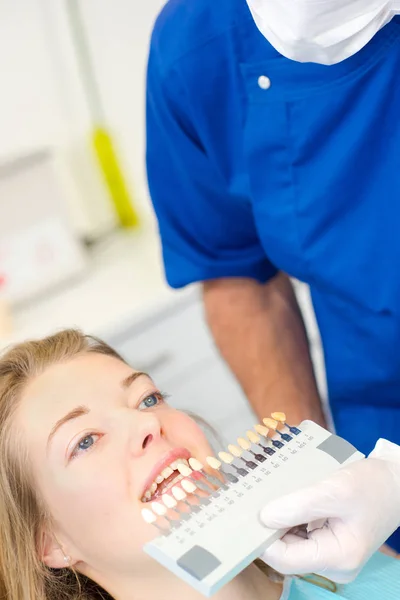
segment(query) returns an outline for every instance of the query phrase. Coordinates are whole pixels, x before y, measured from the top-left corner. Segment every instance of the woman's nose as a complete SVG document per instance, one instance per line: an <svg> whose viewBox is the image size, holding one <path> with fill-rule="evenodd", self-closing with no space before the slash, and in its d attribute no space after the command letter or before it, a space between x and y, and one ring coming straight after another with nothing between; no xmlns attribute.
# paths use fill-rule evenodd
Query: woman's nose
<svg viewBox="0 0 400 600"><path fill-rule="evenodd" d="M134 456L138 456L146 452L146 451L151 445L161 437L161 425L155 414L138 414L138 417L134 427L131 433L131 452Z"/></svg>

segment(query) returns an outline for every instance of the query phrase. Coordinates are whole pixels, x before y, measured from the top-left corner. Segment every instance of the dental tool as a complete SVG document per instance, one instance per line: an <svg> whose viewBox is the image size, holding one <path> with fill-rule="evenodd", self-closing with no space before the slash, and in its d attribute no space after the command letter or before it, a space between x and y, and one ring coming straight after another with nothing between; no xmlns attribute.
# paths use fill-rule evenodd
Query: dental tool
<svg viewBox="0 0 400 600"><path fill-rule="evenodd" d="M229 452L235 457L243 461L247 467L248 468L252 470L256 469L258 465L253 461L245 459L242 454L243 454L242 450L238 448L235 445L231 444L228 447Z"/></svg>
<svg viewBox="0 0 400 600"><path fill-rule="evenodd" d="M197 513L201 510L199 506L190 503L187 499L187 495L184 490L180 487L176 485L171 489L172 493L177 501L185 504L189 509L193 513ZM182 518L186 519L190 517L190 513L180 513L185 516Z"/></svg>
<svg viewBox="0 0 400 600"><path fill-rule="evenodd" d="M194 478L194 473L197 473L203 470L203 466L198 460L195 465L200 468L195 471L186 465L182 464L178 465L178 470L183 477L190 478ZM208 494L211 494L215 496L219 495L214 488L209 485L205 484L196 477L195 482L196 487ZM184 487L183 483L180 484Z"/></svg>
<svg viewBox="0 0 400 600"><path fill-rule="evenodd" d="M163 535L168 534L170 530L164 529L159 525L157 523L157 516L150 510L146 508L143 508L141 512L143 518L146 523L153 525L162 532Z"/></svg>
<svg viewBox="0 0 400 600"><path fill-rule="evenodd" d="M167 507L160 503L155 501L151 503L151 508L154 514L159 517L164 518L168 523L170 527L174 527L175 526L175 522L167 516Z"/></svg>
<svg viewBox="0 0 400 600"><path fill-rule="evenodd" d="M210 497L206 496L202 497L204 496L199 495L197 485L192 481L187 479L183 479L181 482L182 487L187 494L190 494L194 496L198 501L201 505L208 505L212 502L211 501Z"/></svg>
<svg viewBox="0 0 400 600"><path fill-rule="evenodd" d="M274 431L279 435L280 435L283 440L288 442L292 440L292 437L285 433L280 432L278 428L278 421L275 420L271 418L264 418L263 421L264 425L268 428L273 430Z"/></svg>
<svg viewBox="0 0 400 600"><path fill-rule="evenodd" d="M237 441L239 445L243 450L248 452L252 454L258 462L264 462L268 459L263 455L259 453L255 453L251 448L251 444L249 441L242 437L243 438L238 438Z"/></svg>
<svg viewBox="0 0 400 600"><path fill-rule="evenodd" d="M228 487L224 482L224 481L215 477L209 473L205 471L204 465L199 461L192 457L189 460L189 464L193 471L201 474L206 480L210 485L211 489L217 488L221 488L227 491Z"/></svg>
<svg viewBox="0 0 400 600"><path fill-rule="evenodd" d="M218 455L221 461L222 461L226 464L229 465L237 471L237 473L243 477L247 476L249 472L245 469L241 467L236 466L234 463L234 457L230 454L227 452L219 452Z"/></svg>
<svg viewBox="0 0 400 600"><path fill-rule="evenodd" d="M252 443L256 445L263 450L263 451L267 456L271 456L275 454L275 450L269 447L264 446L261 442L260 437L253 431L247 431L246 434L251 443Z"/></svg>
<svg viewBox="0 0 400 600"><path fill-rule="evenodd" d="M286 417L285 413L281 412L275 412L271 414L272 419L276 420L277 421L288 428L291 433L295 435L298 435L302 432L296 427L291 426L286 423Z"/></svg>
<svg viewBox="0 0 400 600"><path fill-rule="evenodd" d="M241 449L234 445L228 446L229 452L221 451L217 457L207 457L207 472L197 459L189 460L190 467L179 469L183 477L170 491L177 502L185 502L190 512L182 514L180 521L174 521L167 536L164 531L155 539L144 546L145 552L205 596L210 597L224 586L262 554L271 544L285 534L287 530L272 530L263 526L258 517L260 510L270 501L302 488L316 483L343 466L364 458L362 454L348 442L311 421L304 421L297 427L287 426L284 413L273 413L271 422L267 418L263 425L257 424L254 431L247 431L245 436L238 438L237 442ZM207 478L214 471L225 477L222 483L218 475L214 479L219 487L217 496L213 495L210 488L207 505L201 506L188 502L186 493L195 494L199 502L203 501L202 495L196 491L197 481L192 481L193 469ZM239 467L233 463L244 459L242 451L252 453L256 469ZM282 438L278 429L278 423L296 430L287 438ZM161 529L156 522L156 516L150 511L151 516L143 512L144 521ZM235 468L238 476L222 469L224 463L229 469ZM168 510L158 502L150 505L156 504ZM163 499L164 504L171 502Z"/></svg>
<svg viewBox="0 0 400 600"><path fill-rule="evenodd" d="M221 473L223 477L231 483L235 483L239 481L237 477L231 473L226 471L222 469L222 464L219 460L214 457L207 457L206 460L208 465L212 468Z"/></svg>
<svg viewBox="0 0 400 600"><path fill-rule="evenodd" d="M283 448L284 444L278 440L270 438L268 435L269 433L269 429L262 425L258 424L254 426L257 433L264 437L265 439L275 447L279 449Z"/></svg>

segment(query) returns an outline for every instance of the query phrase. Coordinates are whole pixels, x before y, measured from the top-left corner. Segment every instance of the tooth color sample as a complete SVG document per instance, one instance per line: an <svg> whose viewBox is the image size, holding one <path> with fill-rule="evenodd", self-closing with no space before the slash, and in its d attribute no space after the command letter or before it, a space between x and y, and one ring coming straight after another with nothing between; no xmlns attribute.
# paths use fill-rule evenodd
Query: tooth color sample
<svg viewBox="0 0 400 600"><path fill-rule="evenodd" d="M196 459L191 457L189 460L190 467L195 471L199 471L203 469L204 468L201 462Z"/></svg>
<svg viewBox="0 0 400 600"><path fill-rule="evenodd" d="M271 414L271 417L275 420L279 422L284 423L286 422L286 414L282 412L275 412Z"/></svg>
<svg viewBox="0 0 400 600"><path fill-rule="evenodd" d="M255 433L252 431L247 431L246 434L249 440L253 443L257 444L260 440L259 436Z"/></svg>
<svg viewBox="0 0 400 600"><path fill-rule="evenodd" d="M246 439L242 438L238 438L237 441L240 447L245 450L249 450L251 447L251 445Z"/></svg>
<svg viewBox="0 0 400 600"><path fill-rule="evenodd" d="M255 429L259 434L264 436L267 437L268 433L269 430L266 427L259 424L256 424L255 427Z"/></svg>
<svg viewBox="0 0 400 600"><path fill-rule="evenodd" d="M270 418L266 418L264 419L263 420L263 424L264 422L265 426L271 429L276 430L278 426L278 422L275 420Z"/></svg>
<svg viewBox="0 0 400 600"><path fill-rule="evenodd" d="M217 459L214 457L207 457L206 462L207 460L208 465L214 469L218 470L221 466L221 462Z"/></svg>
<svg viewBox="0 0 400 600"><path fill-rule="evenodd" d="M171 491L176 500L181 501L185 499L186 498L186 494L180 487L176 486L174 486Z"/></svg>
<svg viewBox="0 0 400 600"><path fill-rule="evenodd" d="M152 509L155 514L159 516L163 516L166 514L167 510L165 506L157 502L153 502L151 505Z"/></svg>
<svg viewBox="0 0 400 600"><path fill-rule="evenodd" d="M181 484L184 490L188 493L192 494L196 491L196 487L193 482L189 481L184 479L184 480L181 481Z"/></svg>
<svg viewBox="0 0 400 600"><path fill-rule="evenodd" d="M161 498L167 508L172 508L176 507L177 503L175 499L173 497L166 493L162 494Z"/></svg>
<svg viewBox="0 0 400 600"><path fill-rule="evenodd" d="M187 477L191 475L192 474L192 470L186 464L182 463L181 463L177 466L177 471L178 469L179 473L185 477Z"/></svg>
<svg viewBox="0 0 400 600"><path fill-rule="evenodd" d="M242 454L242 451L234 445L232 444L228 446L228 448L229 452L234 456L238 458L240 458Z"/></svg>
<svg viewBox="0 0 400 600"><path fill-rule="evenodd" d="M233 461L233 457L229 453L223 452L219 452L218 455L221 460L227 464L231 464Z"/></svg>
<svg viewBox="0 0 400 600"><path fill-rule="evenodd" d="M155 522L157 519L156 515L148 509L142 509L141 514L146 523L151 524L155 523Z"/></svg>

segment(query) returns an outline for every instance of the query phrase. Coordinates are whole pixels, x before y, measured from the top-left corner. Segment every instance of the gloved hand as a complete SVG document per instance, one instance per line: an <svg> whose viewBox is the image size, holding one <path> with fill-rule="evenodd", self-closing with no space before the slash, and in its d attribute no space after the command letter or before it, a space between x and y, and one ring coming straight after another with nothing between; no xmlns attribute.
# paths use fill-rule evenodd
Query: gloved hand
<svg viewBox="0 0 400 600"><path fill-rule="evenodd" d="M308 539L290 532L272 545L261 557L271 567L283 574L295 574L316 573L339 583L346 583L354 579L370 557L400 525L400 447L381 439L369 457L342 468L324 481L269 503L261 512L260 517L265 526L275 529L286 529L308 523Z"/></svg>

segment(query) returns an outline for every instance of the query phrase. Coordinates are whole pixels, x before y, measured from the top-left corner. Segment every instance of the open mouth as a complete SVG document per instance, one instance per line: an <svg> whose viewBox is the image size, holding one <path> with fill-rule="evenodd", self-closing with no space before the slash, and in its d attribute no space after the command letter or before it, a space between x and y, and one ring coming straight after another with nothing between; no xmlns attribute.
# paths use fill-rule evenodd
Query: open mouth
<svg viewBox="0 0 400 600"><path fill-rule="evenodd" d="M145 490L141 499L142 502L150 502L165 493L182 480L183 478L178 469L178 464L184 464L189 466L188 460L184 458L177 458L171 462L168 466L164 467L154 480L147 485Z"/></svg>

